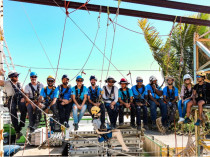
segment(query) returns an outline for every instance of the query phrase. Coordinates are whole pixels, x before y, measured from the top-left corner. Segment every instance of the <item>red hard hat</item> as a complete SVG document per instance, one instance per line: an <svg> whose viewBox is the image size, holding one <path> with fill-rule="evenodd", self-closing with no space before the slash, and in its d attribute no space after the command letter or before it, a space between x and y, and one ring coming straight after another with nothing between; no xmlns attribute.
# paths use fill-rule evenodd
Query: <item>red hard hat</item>
<svg viewBox="0 0 210 157"><path fill-rule="evenodd" d="M124 78L122 78L119 83L119 84L124 83L129 84L128 81Z"/></svg>

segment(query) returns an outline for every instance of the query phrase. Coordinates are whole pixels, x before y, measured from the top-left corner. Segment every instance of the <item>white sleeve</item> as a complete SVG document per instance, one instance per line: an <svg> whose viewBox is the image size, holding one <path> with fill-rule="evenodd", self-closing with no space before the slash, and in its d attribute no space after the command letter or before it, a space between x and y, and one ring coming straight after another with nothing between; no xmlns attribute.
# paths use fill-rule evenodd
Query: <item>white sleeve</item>
<svg viewBox="0 0 210 157"><path fill-rule="evenodd" d="M114 102L116 102L117 104L118 100L118 89L115 85L114 91L115 97Z"/></svg>
<svg viewBox="0 0 210 157"><path fill-rule="evenodd" d="M27 95L28 94L30 93L29 89L29 85L26 85L24 89L24 91Z"/></svg>

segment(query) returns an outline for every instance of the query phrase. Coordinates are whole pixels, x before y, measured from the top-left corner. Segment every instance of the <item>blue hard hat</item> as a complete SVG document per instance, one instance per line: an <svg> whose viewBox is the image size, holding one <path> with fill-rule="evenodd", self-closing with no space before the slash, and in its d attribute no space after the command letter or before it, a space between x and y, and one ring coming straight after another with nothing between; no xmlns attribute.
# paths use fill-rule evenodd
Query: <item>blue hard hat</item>
<svg viewBox="0 0 210 157"><path fill-rule="evenodd" d="M30 78L32 76L37 76L37 73L35 72L31 72L30 74Z"/></svg>
<svg viewBox="0 0 210 157"><path fill-rule="evenodd" d="M62 77L62 81L65 77L66 78L69 80L69 79L68 75L64 74Z"/></svg>
<svg viewBox="0 0 210 157"><path fill-rule="evenodd" d="M81 75L78 75L76 78L76 82L79 78L80 79L84 80Z"/></svg>
<svg viewBox="0 0 210 157"><path fill-rule="evenodd" d="M93 78L94 79L97 81L97 78L93 75L91 76L90 77L90 82Z"/></svg>

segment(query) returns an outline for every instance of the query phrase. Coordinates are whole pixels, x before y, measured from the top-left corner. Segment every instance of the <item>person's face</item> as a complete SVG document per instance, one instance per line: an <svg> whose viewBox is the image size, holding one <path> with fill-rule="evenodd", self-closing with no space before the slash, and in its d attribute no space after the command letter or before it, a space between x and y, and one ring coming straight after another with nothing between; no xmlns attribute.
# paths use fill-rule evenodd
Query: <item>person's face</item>
<svg viewBox="0 0 210 157"><path fill-rule="evenodd" d="M35 83L37 80L37 76L31 76L30 78L32 83Z"/></svg>
<svg viewBox="0 0 210 157"><path fill-rule="evenodd" d="M189 78L184 80L185 84L187 84L187 85L191 83L191 80Z"/></svg>
<svg viewBox="0 0 210 157"><path fill-rule="evenodd" d="M62 82L64 85L68 85L69 81L69 79L68 78L64 78L63 77Z"/></svg>
<svg viewBox="0 0 210 157"><path fill-rule="evenodd" d="M202 76L197 75L196 77L198 82L201 82L203 80Z"/></svg>
<svg viewBox="0 0 210 157"><path fill-rule="evenodd" d="M115 81L114 83L114 80L109 80L108 82L108 86L110 86L110 87L114 85Z"/></svg>
<svg viewBox="0 0 210 157"><path fill-rule="evenodd" d="M96 82L96 80L95 79L91 79L90 82L92 86L95 86Z"/></svg>
<svg viewBox="0 0 210 157"><path fill-rule="evenodd" d="M16 76L11 77L11 79L13 82L17 82L19 79L19 75L14 75Z"/></svg>
<svg viewBox="0 0 210 157"><path fill-rule="evenodd" d="M143 84L143 80L138 80L136 81L138 86L141 86Z"/></svg>
<svg viewBox="0 0 210 157"><path fill-rule="evenodd" d="M157 80L153 80L152 82L153 84L157 84Z"/></svg>
<svg viewBox="0 0 210 157"><path fill-rule="evenodd" d="M121 83L121 88L124 89L126 88L127 84L125 83Z"/></svg>
<svg viewBox="0 0 210 157"><path fill-rule="evenodd" d="M168 85L173 85L173 79L168 79L167 83L168 81Z"/></svg>
<svg viewBox="0 0 210 157"><path fill-rule="evenodd" d="M54 80L47 80L47 83L49 87L52 87L54 84Z"/></svg>
<svg viewBox="0 0 210 157"><path fill-rule="evenodd" d="M76 81L77 85L82 85L83 81L83 79L79 79Z"/></svg>

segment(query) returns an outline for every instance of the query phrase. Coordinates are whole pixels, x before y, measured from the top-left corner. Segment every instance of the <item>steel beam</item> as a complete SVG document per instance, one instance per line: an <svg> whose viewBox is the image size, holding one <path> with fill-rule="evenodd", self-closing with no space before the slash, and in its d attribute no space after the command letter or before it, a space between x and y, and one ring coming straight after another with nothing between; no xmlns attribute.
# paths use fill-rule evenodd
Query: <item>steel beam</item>
<svg viewBox="0 0 210 157"><path fill-rule="evenodd" d="M209 57L210 57L210 50L204 46L201 42L197 41L196 43L199 48L201 48L204 53Z"/></svg>
<svg viewBox="0 0 210 157"><path fill-rule="evenodd" d="M142 11L133 10L120 8L120 12L119 10L120 15L130 16L134 17L138 17L154 19L158 20L169 21L173 22L175 19L175 17L177 21L180 21L180 18L182 23L194 24L197 25L210 26L210 21L208 20L203 20L185 17L175 16L171 15L155 13ZM51 6L55 6L60 5L58 6L64 7L64 1L60 0L11 0L14 1L25 2L30 3L46 5ZM107 6L102 6L90 4L87 4L86 6L89 11L94 11L99 12L101 7L101 12L106 13L107 13ZM71 1L68 7L71 8L76 9L83 5L83 3L73 2ZM112 14L116 14L117 10L117 8L113 7L109 7L109 12ZM87 9L83 7L79 9L81 10L85 10Z"/></svg>
<svg viewBox="0 0 210 157"><path fill-rule="evenodd" d="M186 3L180 2L171 1L165 0L123 0L121 1L132 3L139 4L150 5L159 7L163 7L167 8L183 10L188 11L192 11L197 12L206 13L210 14L210 7L208 6L199 5Z"/></svg>

